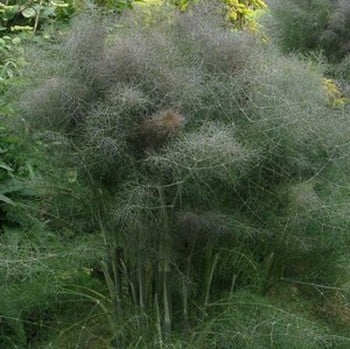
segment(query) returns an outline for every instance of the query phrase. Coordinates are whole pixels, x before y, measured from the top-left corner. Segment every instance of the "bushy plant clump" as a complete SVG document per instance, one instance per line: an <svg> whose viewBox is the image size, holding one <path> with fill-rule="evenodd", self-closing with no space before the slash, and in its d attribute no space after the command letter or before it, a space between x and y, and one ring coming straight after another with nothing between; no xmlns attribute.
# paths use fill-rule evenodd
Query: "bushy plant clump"
<svg viewBox="0 0 350 349"><path fill-rule="evenodd" d="M350 25L350 3L346 0L338 0L334 1L328 0L324 0L300 1L296 0L278 1L270 0L269 5L272 14L276 22L273 32L277 35L283 48L288 51L300 51L304 53L314 49L321 50L333 61L338 61L350 54L350 35L348 29Z"/></svg>
<svg viewBox="0 0 350 349"><path fill-rule="evenodd" d="M162 345L165 337L182 328L188 331L213 315L214 301L243 288L261 294L273 292L281 286L293 288L300 298L312 295L318 285L326 285L330 298L333 286L345 290L344 262L349 244L349 220L346 213L349 179L346 170L350 165L348 142L350 120L344 110L330 108L320 71L292 56L285 57L246 33L227 31L213 9L202 5L186 13L171 12L165 7L148 17L139 9L111 21L88 17L77 19L72 32L62 44L49 48L30 70L31 86L20 98L20 112L38 135L46 141L52 158L52 165L74 174L72 181L89 188L86 198L95 225L89 228L103 233L107 254L99 270L108 286L110 303L106 302L116 326L109 329L113 343L118 347L145 342L151 328L158 328L156 345ZM302 343L295 335L298 324L286 334L290 318L279 312L271 315L269 309L261 321L268 323L249 340L241 339L242 347L254 347L261 338L275 329L285 334L275 337L277 343ZM311 325L308 339L314 347L327 347L321 340L313 342L314 333L327 336L321 327ZM206 341L225 347L224 340L211 335ZM57 220L47 217L52 229L57 229ZM270 324L275 317L282 320L276 328ZM122 331L117 323L125 323Z"/></svg>

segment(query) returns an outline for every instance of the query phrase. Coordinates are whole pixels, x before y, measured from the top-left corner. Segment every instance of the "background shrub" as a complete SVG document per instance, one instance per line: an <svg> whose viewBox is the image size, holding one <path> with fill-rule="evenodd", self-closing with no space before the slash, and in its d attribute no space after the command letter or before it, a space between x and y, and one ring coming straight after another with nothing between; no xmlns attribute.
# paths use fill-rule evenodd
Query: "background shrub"
<svg viewBox="0 0 350 349"><path fill-rule="evenodd" d="M329 58L331 62L338 62L346 57L349 53L349 32L348 30L350 18L349 2L341 0L336 1L322 0L318 0L305 2L290 0L283 2L271 0L269 5L274 21L273 28L271 32L277 39L283 49L288 52L293 52L298 51L306 54L312 50L320 51Z"/></svg>

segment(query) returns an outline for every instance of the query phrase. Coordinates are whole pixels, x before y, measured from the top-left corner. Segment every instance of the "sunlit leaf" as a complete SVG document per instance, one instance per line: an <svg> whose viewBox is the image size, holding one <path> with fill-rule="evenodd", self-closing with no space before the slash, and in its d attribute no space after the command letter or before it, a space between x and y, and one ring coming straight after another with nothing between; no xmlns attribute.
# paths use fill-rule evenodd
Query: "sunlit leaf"
<svg viewBox="0 0 350 349"><path fill-rule="evenodd" d="M36 11L32 8L27 8L25 9L21 12L23 16L23 17L27 18L31 18L35 17L36 13Z"/></svg>
<svg viewBox="0 0 350 349"><path fill-rule="evenodd" d="M0 202L1 202L11 205L15 205L15 204L11 199L4 195L0 194Z"/></svg>
<svg viewBox="0 0 350 349"><path fill-rule="evenodd" d="M0 162L0 168L5 170L8 171L12 172L13 170L12 168L5 163L4 162Z"/></svg>

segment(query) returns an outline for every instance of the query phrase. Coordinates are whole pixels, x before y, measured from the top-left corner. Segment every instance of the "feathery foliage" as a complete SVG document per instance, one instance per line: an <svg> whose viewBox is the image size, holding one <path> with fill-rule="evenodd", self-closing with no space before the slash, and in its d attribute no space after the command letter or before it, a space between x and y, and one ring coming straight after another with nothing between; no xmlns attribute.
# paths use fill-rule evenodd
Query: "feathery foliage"
<svg viewBox="0 0 350 349"><path fill-rule="evenodd" d="M45 142L58 183L69 188L73 198L68 204L77 211L69 216L63 191L46 204L47 213L55 210L57 219L65 217L72 225L87 220L79 226L81 231L102 233L105 252L93 268L105 283L108 295L85 292L90 298L99 299L108 327L108 341L115 347L146 345L160 346L181 328L190 332L208 321L208 336L196 347L228 347L234 339L243 347L258 347L262 343L279 346L327 348L332 342L323 326L267 305L262 316L250 299L246 308L235 303L210 323L209 317L220 307L216 301L229 293L233 298L238 289L249 299L248 291L266 295L283 287L287 279L296 283L297 298L315 298L319 307L337 291L347 297L346 254L350 244L348 209L349 166L348 131L350 127L346 106L336 109L329 105L321 70L292 56L285 57L250 34L230 31L223 25L221 16L212 7L201 6L183 14L163 6L153 14L146 15L141 6L116 18L81 17L76 20L71 33L62 43L49 48L27 74L33 87L20 95L20 113ZM59 220L49 219L49 226L56 234L60 232ZM318 297L324 285L329 291L323 300ZM242 314L236 321L235 313Z"/></svg>
<svg viewBox="0 0 350 349"><path fill-rule="evenodd" d="M334 1L328 0L314 0L305 2L294 0L288 0L283 2L271 0L269 3L269 7L276 22L272 33L276 33L283 48L287 51L300 51L304 53L313 49L321 50L332 60L340 60L349 54L349 48L350 38L348 29L350 24L350 6L348 1L344 0L338 0Z"/></svg>

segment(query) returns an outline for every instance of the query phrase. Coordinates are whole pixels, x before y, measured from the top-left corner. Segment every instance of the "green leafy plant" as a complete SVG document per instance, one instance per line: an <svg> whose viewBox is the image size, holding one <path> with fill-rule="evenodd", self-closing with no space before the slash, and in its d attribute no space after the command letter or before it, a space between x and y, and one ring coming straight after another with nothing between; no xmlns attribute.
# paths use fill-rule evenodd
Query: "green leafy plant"
<svg viewBox="0 0 350 349"><path fill-rule="evenodd" d="M20 167L24 165L18 157L21 146L20 140L13 134L10 131L6 125L4 116L1 117L0 135L1 137L0 150L2 157L0 164L0 191L1 223L6 222L6 212L5 208L9 205L11 206L15 206L15 203L11 195L16 190L14 184L16 176L18 176L22 170Z"/></svg>
<svg viewBox="0 0 350 349"><path fill-rule="evenodd" d="M265 9L267 5L263 0L248 0L250 1L242 0L224 0L227 7L227 19L232 22L235 27L239 29L245 28L252 32L257 33L259 32L259 27L255 19L257 11Z"/></svg>
<svg viewBox="0 0 350 349"><path fill-rule="evenodd" d="M267 8L265 1L261 0L221 0L214 2L216 8L225 15L225 19L237 30L245 29L252 33L262 36L264 40L268 39L263 34L261 26L258 23L257 19L262 12ZM169 1L182 11L186 11L194 5L200 2L201 0L176 0L172 1ZM204 0L202 0L202 2L207 2Z"/></svg>
<svg viewBox="0 0 350 349"><path fill-rule="evenodd" d="M74 12L74 3L70 1L65 2L61 1L53 2L40 0L36 0L29 3L18 1L11 1L5 4L1 4L0 8L1 18L1 23L3 30L14 31L32 31L35 33L39 25L41 25L49 20L59 20L68 19Z"/></svg>

